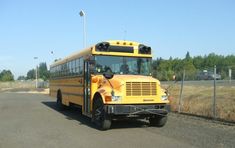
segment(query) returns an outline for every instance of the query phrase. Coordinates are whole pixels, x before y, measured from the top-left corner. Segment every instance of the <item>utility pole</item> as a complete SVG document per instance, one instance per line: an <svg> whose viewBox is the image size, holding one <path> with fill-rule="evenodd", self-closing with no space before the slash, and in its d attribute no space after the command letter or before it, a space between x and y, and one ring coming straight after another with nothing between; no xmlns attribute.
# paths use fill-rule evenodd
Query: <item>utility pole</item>
<svg viewBox="0 0 235 148"><path fill-rule="evenodd" d="M36 75L36 85L35 83L36 86L34 87L38 88L38 64L36 64L35 77ZM39 57L34 57L35 60L39 59L37 58ZM37 63L37 62L36 61L36 63Z"/></svg>
<svg viewBox="0 0 235 148"><path fill-rule="evenodd" d="M213 99L212 103L213 103L212 111L213 115L213 118L216 118L216 65L214 65L214 92Z"/></svg>
<svg viewBox="0 0 235 148"><path fill-rule="evenodd" d="M185 75L185 70L184 68L183 75L181 85L180 95L178 107L178 111L180 114L181 110L181 107L183 95L183 90Z"/></svg>
<svg viewBox="0 0 235 148"><path fill-rule="evenodd" d="M84 11L82 9L79 14L82 18L83 16L83 43L84 41L83 45L84 43L84 48L86 48L86 15Z"/></svg>
<svg viewBox="0 0 235 148"><path fill-rule="evenodd" d="M232 72L231 67L229 70L229 83L231 84Z"/></svg>

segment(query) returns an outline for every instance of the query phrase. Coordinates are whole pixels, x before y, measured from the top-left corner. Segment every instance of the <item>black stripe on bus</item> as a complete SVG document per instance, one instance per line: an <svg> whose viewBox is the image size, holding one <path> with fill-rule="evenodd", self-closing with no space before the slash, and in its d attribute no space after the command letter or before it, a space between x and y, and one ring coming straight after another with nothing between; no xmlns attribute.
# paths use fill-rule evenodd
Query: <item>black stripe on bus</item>
<svg viewBox="0 0 235 148"><path fill-rule="evenodd" d="M78 96L82 96L83 98L84 94L80 94L72 93L63 93L62 91L62 96L63 94L66 95ZM57 93L57 91L55 90L51 90L51 92L53 92Z"/></svg>
<svg viewBox="0 0 235 148"><path fill-rule="evenodd" d="M50 88L51 86L54 87L52 86L65 87L83 87L83 84L74 85L64 84L56 85L58 84L50 84Z"/></svg>
<svg viewBox="0 0 235 148"><path fill-rule="evenodd" d="M65 79L78 78L82 78L85 76L82 74L78 74L80 75L75 75L71 76L67 75L68 76L60 76L54 77L50 77L50 80L56 80Z"/></svg>
<svg viewBox="0 0 235 148"><path fill-rule="evenodd" d="M83 98L84 94L80 94L70 93L63 93L62 91L62 96L63 94L67 95L78 96L82 96Z"/></svg>

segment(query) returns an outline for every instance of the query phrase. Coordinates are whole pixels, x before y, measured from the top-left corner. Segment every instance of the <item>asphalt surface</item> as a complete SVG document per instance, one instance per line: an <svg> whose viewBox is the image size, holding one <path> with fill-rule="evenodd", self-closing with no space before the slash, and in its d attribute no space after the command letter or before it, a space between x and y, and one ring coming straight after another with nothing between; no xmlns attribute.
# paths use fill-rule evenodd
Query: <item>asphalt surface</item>
<svg viewBox="0 0 235 148"><path fill-rule="evenodd" d="M183 148L196 147L235 147L235 126L229 126L216 123L203 119L170 113L168 120L168 123L163 128L150 127L147 121L114 121L110 130L104 131L97 130L91 122L89 118L82 116L79 110L74 108L61 112L57 111L55 101L46 95L17 93L8 93L0 93L0 148L67 148L94 148L108 147L117 148L138 148L177 147Z"/></svg>

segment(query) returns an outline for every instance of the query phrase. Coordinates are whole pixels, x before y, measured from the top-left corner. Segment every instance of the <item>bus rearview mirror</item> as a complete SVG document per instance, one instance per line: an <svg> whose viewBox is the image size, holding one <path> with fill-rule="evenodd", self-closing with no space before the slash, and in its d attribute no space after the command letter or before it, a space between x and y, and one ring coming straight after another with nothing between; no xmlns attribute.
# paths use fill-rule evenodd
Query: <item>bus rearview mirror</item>
<svg viewBox="0 0 235 148"><path fill-rule="evenodd" d="M103 76L107 79L112 79L114 75L112 72L108 71L104 73L103 72Z"/></svg>

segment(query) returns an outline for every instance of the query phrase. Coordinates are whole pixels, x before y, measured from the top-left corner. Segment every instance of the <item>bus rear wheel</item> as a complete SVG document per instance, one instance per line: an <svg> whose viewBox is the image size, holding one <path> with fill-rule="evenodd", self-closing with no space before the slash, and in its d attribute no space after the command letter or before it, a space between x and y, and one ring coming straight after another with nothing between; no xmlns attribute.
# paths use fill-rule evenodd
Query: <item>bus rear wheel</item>
<svg viewBox="0 0 235 148"><path fill-rule="evenodd" d="M93 106L93 113L92 118L94 119L92 119L94 123L98 126L98 128L102 130L106 130L110 128L111 126L111 117L105 113L104 106L103 102L101 98L97 98L99 99L94 99Z"/></svg>
<svg viewBox="0 0 235 148"><path fill-rule="evenodd" d="M150 126L161 127L162 127L166 124L167 120L167 116L163 116L159 115L160 116L157 116L149 118Z"/></svg>

